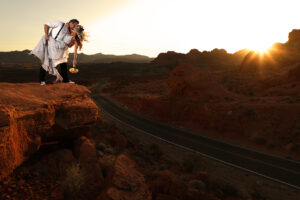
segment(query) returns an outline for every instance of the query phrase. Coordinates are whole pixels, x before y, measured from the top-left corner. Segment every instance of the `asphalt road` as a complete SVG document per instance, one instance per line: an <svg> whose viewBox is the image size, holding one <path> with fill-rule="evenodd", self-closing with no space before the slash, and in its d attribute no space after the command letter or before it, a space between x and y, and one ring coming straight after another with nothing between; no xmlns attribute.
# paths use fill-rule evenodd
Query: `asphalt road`
<svg viewBox="0 0 300 200"><path fill-rule="evenodd" d="M265 177L274 181L282 183L300 190L300 162L274 156L248 149L222 142L193 133L175 128L133 113L126 110L106 97L92 93L91 97L99 107L102 110L114 118L130 126L140 130L146 134L148 134L172 144L196 152L213 159L231 166Z"/></svg>

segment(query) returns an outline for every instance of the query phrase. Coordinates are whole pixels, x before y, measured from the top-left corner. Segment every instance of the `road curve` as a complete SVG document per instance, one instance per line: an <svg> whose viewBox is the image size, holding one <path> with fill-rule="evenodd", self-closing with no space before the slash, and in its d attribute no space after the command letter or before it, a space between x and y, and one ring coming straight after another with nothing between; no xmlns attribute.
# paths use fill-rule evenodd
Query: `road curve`
<svg viewBox="0 0 300 200"><path fill-rule="evenodd" d="M244 170L290 186L297 189L300 189L300 162L286 159L274 156L248 149L233 145L213 139L191 133L191 132L181 130L159 122L151 120L147 118L128 111L116 104L106 97L99 95L92 95L91 97L99 107L102 110L114 118L128 125L167 142L198 153L231 166Z"/></svg>

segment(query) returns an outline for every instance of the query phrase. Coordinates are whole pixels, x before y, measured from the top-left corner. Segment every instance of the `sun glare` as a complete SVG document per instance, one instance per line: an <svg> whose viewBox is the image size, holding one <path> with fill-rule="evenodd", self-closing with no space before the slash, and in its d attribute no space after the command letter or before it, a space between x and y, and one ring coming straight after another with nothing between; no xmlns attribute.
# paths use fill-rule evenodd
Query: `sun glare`
<svg viewBox="0 0 300 200"><path fill-rule="evenodd" d="M253 50L260 52L261 53L267 52L270 48L271 47L269 47L259 47Z"/></svg>
<svg viewBox="0 0 300 200"><path fill-rule="evenodd" d="M271 48L272 47L266 47L268 48L263 47L259 47L261 48L249 49L252 50L260 54L261 55L267 54Z"/></svg>
<svg viewBox="0 0 300 200"><path fill-rule="evenodd" d="M247 49L251 51L254 51L262 55L266 54L267 53L271 50L273 45L276 42L272 40L269 38L265 36L267 35L262 35L262 37L253 38L253 40L249 41L248 41L247 45ZM251 35L250 33L249 35Z"/></svg>
<svg viewBox="0 0 300 200"><path fill-rule="evenodd" d="M233 0L224 1L214 0L209 1L191 0L184 1L178 0L154 0L150 1L146 0L139 0L96 22L90 28L92 42L87 45L88 49L95 51L99 49L104 53L120 54L133 53L137 53L155 57L160 53L168 51L187 52L191 49L196 48L201 51L206 50L211 50L215 48L221 48L226 49L230 54L245 48L259 52L262 54L266 53L275 42L286 42L288 33L292 28L285 25L286 23L278 13L282 9L282 4L278 2L272 3L273 9L267 9L270 5L266 2L262 2L258 0L248 1L246 8L244 2ZM230 4L238 7L230 11L224 8ZM266 10L268 10L268 17L266 17ZM257 10L254 16L253 10ZM256 9L258 4L260 9Z"/></svg>

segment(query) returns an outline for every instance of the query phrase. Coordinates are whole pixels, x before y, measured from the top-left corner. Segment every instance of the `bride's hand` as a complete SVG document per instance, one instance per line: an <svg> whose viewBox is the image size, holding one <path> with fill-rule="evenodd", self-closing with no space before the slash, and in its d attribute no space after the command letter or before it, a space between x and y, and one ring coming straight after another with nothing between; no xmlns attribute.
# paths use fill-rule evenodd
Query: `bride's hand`
<svg viewBox="0 0 300 200"><path fill-rule="evenodd" d="M75 60L73 60L73 66L76 66L77 65L77 61Z"/></svg>

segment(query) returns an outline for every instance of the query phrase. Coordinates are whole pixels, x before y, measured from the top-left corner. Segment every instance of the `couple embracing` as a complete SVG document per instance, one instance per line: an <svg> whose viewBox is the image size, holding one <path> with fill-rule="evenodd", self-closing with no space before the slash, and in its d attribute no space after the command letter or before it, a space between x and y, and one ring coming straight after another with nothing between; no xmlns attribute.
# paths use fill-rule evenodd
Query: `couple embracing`
<svg viewBox="0 0 300 200"><path fill-rule="evenodd" d="M39 80L41 85L46 85L45 80L46 75L47 71L50 75L56 76L54 83L62 82L67 83L75 83L68 79L68 70L67 65L69 53L69 48L74 47L73 66L76 66L77 52L78 48L81 49L83 41L87 41L85 36L84 29L79 23L78 19L72 19L67 23L59 21L55 21L47 23L44 26L45 35L41 39L37 45L29 54L35 55L40 59L42 64L39 75ZM59 72L57 68L61 69L59 74ZM51 29L50 34L49 31L50 27Z"/></svg>

